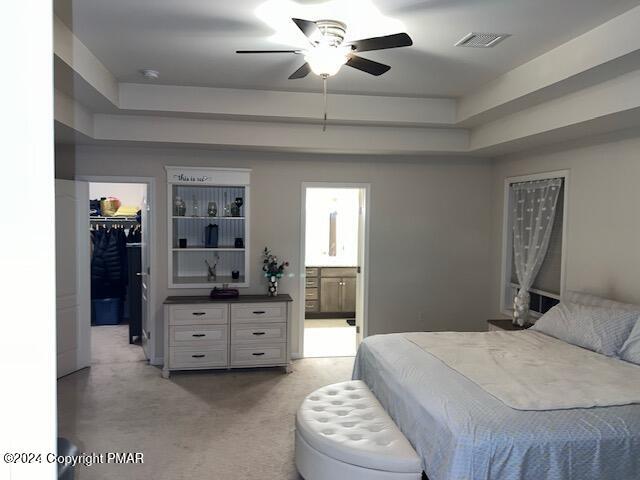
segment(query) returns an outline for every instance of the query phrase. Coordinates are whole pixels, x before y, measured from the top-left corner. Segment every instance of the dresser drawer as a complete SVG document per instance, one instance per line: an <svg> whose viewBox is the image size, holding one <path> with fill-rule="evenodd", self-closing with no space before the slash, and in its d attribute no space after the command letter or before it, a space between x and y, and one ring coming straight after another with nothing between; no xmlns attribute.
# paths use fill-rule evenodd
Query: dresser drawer
<svg viewBox="0 0 640 480"><path fill-rule="evenodd" d="M318 311L318 301L316 300L306 300L305 303L305 311L308 312L314 312Z"/></svg>
<svg viewBox="0 0 640 480"><path fill-rule="evenodd" d="M286 303L256 303L252 304L232 304L231 309L231 319L232 323L277 322L286 322Z"/></svg>
<svg viewBox="0 0 640 480"><path fill-rule="evenodd" d="M316 288L306 288L305 291L305 300L317 300L318 298L318 289Z"/></svg>
<svg viewBox="0 0 640 480"><path fill-rule="evenodd" d="M223 367L227 366L227 347L225 345L216 347L212 346L202 347L170 347L170 356L169 367L174 369L185 368L187 369L192 368Z"/></svg>
<svg viewBox="0 0 640 480"><path fill-rule="evenodd" d="M231 331L231 344L244 344L273 343L286 342L287 336L287 323L258 323L256 324L237 324L232 326Z"/></svg>
<svg viewBox="0 0 640 480"><path fill-rule="evenodd" d="M317 277L318 275L318 268L316 267L307 267L305 271L306 277Z"/></svg>
<svg viewBox="0 0 640 480"><path fill-rule="evenodd" d="M214 306L208 305L180 305L178 306L172 306L170 310L169 321L169 325L186 325L209 324L227 324L228 309L228 305L218 305Z"/></svg>
<svg viewBox="0 0 640 480"><path fill-rule="evenodd" d="M169 346L198 346L222 344L227 345L227 339L228 325L179 325L177 326L170 326L169 333Z"/></svg>
<svg viewBox="0 0 640 480"><path fill-rule="evenodd" d="M286 363L286 343L280 344L259 345L251 346L247 346L231 345L231 357L230 362L232 366L250 366L268 364L282 364Z"/></svg>
<svg viewBox="0 0 640 480"><path fill-rule="evenodd" d="M318 278L316 277L307 277L305 280L305 284L306 288L317 288L318 286Z"/></svg>

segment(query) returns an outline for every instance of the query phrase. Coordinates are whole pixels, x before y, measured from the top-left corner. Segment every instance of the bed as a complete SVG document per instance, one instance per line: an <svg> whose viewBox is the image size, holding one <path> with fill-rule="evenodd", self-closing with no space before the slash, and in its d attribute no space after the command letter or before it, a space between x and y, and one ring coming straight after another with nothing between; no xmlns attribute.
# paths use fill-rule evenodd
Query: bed
<svg viewBox="0 0 640 480"><path fill-rule="evenodd" d="M511 408L460 373L409 339L411 334L389 334L370 337L362 342L356 357L353 378L363 380L370 388L421 457L424 470L430 480L556 480L565 479L588 480L605 479L628 480L640 478L640 404L544 411L528 411Z"/></svg>

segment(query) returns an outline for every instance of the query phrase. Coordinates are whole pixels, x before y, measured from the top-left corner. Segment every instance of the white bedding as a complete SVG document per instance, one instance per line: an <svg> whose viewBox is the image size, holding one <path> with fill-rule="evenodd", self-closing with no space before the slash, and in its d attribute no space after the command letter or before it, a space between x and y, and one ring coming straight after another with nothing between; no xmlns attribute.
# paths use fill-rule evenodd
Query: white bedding
<svg viewBox="0 0 640 480"><path fill-rule="evenodd" d="M553 410L613 406L640 403L640 366L602 355L564 342L535 331L507 332L457 332L413 333L405 334L405 338L415 344L467 378L510 407L520 410Z"/></svg>

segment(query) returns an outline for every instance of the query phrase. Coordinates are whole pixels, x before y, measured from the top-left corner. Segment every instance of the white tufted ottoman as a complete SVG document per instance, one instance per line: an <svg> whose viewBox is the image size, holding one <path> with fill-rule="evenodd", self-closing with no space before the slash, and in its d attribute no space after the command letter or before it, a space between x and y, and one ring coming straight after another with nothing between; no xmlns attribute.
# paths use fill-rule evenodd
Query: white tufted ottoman
<svg viewBox="0 0 640 480"><path fill-rule="evenodd" d="M296 421L295 458L297 469L305 480L420 480L422 471L420 459L410 444L363 381L356 380L330 385L317 390L305 399L297 412Z"/></svg>

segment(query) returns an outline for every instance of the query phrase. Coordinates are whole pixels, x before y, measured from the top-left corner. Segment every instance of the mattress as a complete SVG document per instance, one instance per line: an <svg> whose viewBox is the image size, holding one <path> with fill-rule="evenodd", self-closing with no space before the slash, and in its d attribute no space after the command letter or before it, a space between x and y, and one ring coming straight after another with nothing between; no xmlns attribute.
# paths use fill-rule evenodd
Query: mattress
<svg viewBox="0 0 640 480"><path fill-rule="evenodd" d="M512 409L430 354L405 338L404 334L370 336L362 342L355 361L353 378L364 380L422 458L423 467L430 480L558 480L562 479L591 480L609 479L624 480L640 479L640 405L631 405L548 411L525 411Z"/></svg>

